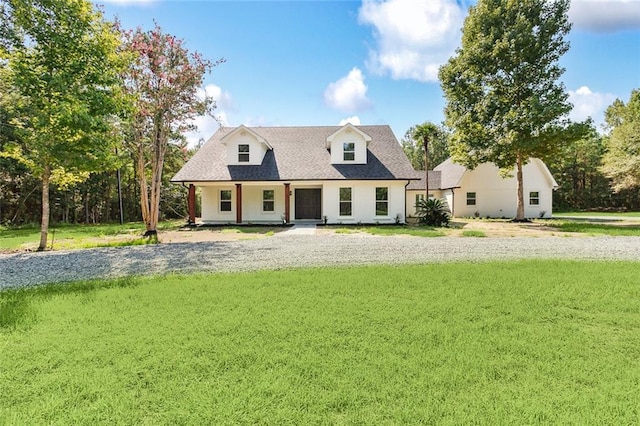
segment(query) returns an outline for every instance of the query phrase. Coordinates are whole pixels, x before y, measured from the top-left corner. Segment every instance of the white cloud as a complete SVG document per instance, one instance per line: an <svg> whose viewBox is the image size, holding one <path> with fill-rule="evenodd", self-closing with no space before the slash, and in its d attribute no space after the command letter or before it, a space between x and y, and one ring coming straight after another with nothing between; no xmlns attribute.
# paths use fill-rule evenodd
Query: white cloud
<svg viewBox="0 0 640 426"><path fill-rule="evenodd" d="M640 29L640 0L572 0L569 12L569 17L575 28L598 32L610 32L631 29Z"/></svg>
<svg viewBox="0 0 640 426"><path fill-rule="evenodd" d="M453 55L460 42L461 30L466 12L466 7L462 6L455 0L432 0L426 1L404 0L364 0L358 14L360 23L373 26L377 44L376 49L370 51L368 65L373 71L382 74L389 72L394 79L412 79L420 81L437 81L438 68Z"/></svg>
<svg viewBox="0 0 640 426"><path fill-rule="evenodd" d="M205 141L209 139L221 125L229 125L228 120L228 112L232 107L232 98L228 91L223 91L220 87L214 84L209 84L203 89L199 90L198 95L202 98L206 94L216 101L216 108L212 114L218 119L206 115L198 117L191 123L197 126L198 130L194 132L190 132L185 135L187 139L189 146L195 146L201 139Z"/></svg>
<svg viewBox="0 0 640 426"><path fill-rule="evenodd" d="M357 116L351 116L340 121L339 124L341 126L345 125L345 124L349 123L353 125L358 126L361 124L360 118Z"/></svg>
<svg viewBox="0 0 640 426"><path fill-rule="evenodd" d="M324 97L326 104L334 108L343 112L353 112L368 108L371 104L366 95L368 88L364 82L364 77L360 69L354 67L347 75L334 82L330 83L325 90Z"/></svg>
<svg viewBox="0 0 640 426"><path fill-rule="evenodd" d="M603 123L605 110L616 98L614 94L593 92L587 86L583 86L574 91L570 89L569 93L569 100L574 106L568 117L575 121L583 121L590 117L594 120L595 124L599 126Z"/></svg>

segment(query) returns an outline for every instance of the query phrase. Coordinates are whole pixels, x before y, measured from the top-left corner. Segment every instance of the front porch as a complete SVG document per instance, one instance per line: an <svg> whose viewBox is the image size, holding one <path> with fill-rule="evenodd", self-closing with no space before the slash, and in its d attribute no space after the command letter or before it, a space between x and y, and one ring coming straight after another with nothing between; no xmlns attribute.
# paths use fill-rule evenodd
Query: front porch
<svg viewBox="0 0 640 426"><path fill-rule="evenodd" d="M306 183L293 185L288 182L230 182L211 185L201 185L202 209L201 224L265 224L318 223L322 221L322 193L323 189L320 183ZM190 224L196 224L196 189L195 184L190 184L188 188L188 220Z"/></svg>

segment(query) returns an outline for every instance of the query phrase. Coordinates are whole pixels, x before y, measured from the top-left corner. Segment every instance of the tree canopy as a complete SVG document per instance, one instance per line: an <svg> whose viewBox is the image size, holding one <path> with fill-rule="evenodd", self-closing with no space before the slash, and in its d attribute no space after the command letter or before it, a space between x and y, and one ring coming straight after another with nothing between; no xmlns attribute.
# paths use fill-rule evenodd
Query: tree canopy
<svg viewBox="0 0 640 426"><path fill-rule="evenodd" d="M602 172L613 180L613 189L617 191L635 188L640 188L640 88L632 91L629 101L625 103L618 99L605 111L605 119L610 132L606 145L607 151L603 158Z"/></svg>
<svg viewBox="0 0 640 426"><path fill-rule="evenodd" d="M113 115L118 113L124 105L123 98L118 95L120 86L119 72L123 69L124 61L117 53L119 39L111 24L105 21L92 3L86 0L6 0L1 11L3 20L1 49L4 79L17 100L13 106L13 125L17 137L14 143L5 144L2 155L10 156L24 164L33 174L42 180L42 214L40 250L46 247L49 217L49 185L52 180L60 184L85 180L89 172L103 170L110 166L114 150L111 128Z"/></svg>
<svg viewBox="0 0 640 426"><path fill-rule="evenodd" d="M557 151L563 142L581 137L585 128L570 125L566 116L571 108L565 88L559 79L564 70L558 63L559 58L570 48L565 38L571 28L567 16L569 0L480 0L471 9L464 23L462 44L453 57L440 69L439 76L447 103L445 109L446 123L453 131L449 149L454 160L470 168L485 162L493 162L506 173L516 168L518 186L516 219L524 219L524 205L522 169L530 157L545 158Z"/></svg>

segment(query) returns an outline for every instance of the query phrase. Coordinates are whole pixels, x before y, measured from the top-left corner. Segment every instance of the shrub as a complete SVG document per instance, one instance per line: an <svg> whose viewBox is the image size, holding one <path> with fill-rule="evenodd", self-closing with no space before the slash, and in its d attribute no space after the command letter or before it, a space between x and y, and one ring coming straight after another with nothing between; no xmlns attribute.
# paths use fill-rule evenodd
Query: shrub
<svg viewBox="0 0 640 426"><path fill-rule="evenodd" d="M417 214L419 218L419 223L429 226L447 226L450 218L450 212L445 201L440 199L430 199L426 200L420 200L416 205Z"/></svg>

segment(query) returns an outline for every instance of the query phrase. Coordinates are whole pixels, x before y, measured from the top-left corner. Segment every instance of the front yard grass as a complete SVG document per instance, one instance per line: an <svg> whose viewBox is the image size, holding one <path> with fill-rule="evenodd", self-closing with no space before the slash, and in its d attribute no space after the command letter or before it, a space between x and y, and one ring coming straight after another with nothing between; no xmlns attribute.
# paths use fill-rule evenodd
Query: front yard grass
<svg viewBox="0 0 640 426"><path fill-rule="evenodd" d="M633 424L638 422L640 370L640 262L519 261L295 270L248 273L122 279L104 282L88 282L0 292L0 424L320 424L440 424Z"/></svg>
<svg viewBox="0 0 640 426"><path fill-rule="evenodd" d="M603 212L591 211L589 212L579 211L577 212L562 212L558 213L554 212L552 217L602 217L614 219L619 218L619 219L632 218L640 218L640 212Z"/></svg>
<svg viewBox="0 0 640 426"><path fill-rule="evenodd" d="M145 227L141 221L122 224L57 224L50 227L48 237L48 248L53 244L53 249L76 249L96 247L131 245L147 244L149 239L140 237L144 233ZM40 236L40 225L26 225L17 227L0 227L0 250L15 250L27 248L34 249L38 246ZM158 222L158 231L177 229L185 223L183 219Z"/></svg>
<svg viewBox="0 0 640 426"><path fill-rule="evenodd" d="M625 225L615 225L589 222L562 220L560 221L551 221L550 226L554 227L563 232L580 233L591 235L626 236L640 236L640 225L631 224Z"/></svg>

